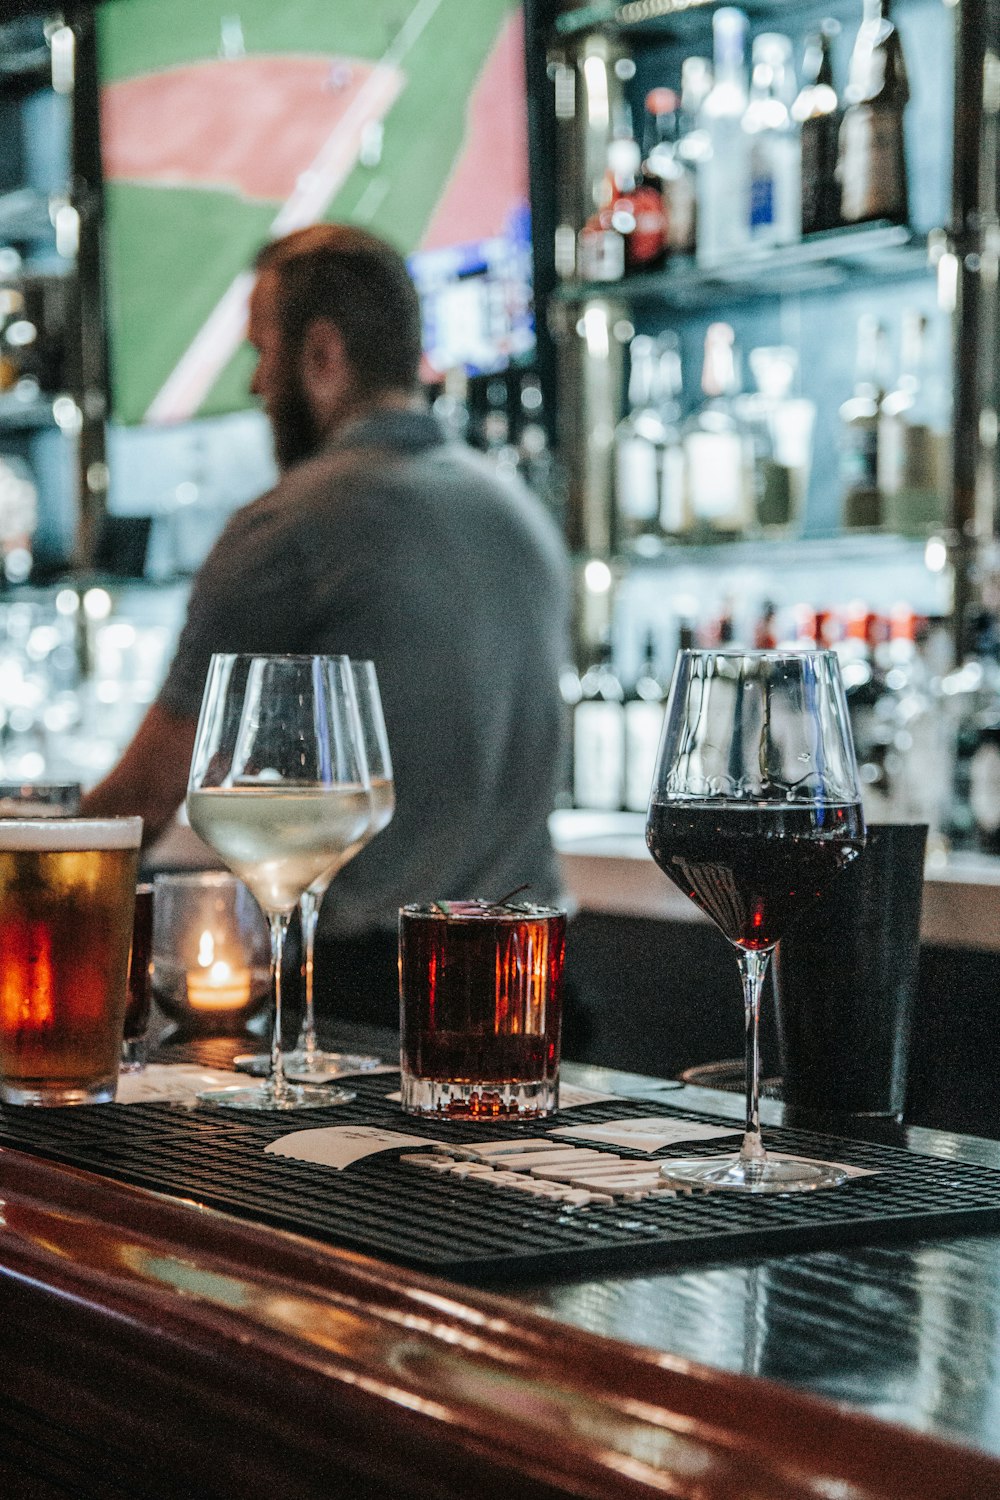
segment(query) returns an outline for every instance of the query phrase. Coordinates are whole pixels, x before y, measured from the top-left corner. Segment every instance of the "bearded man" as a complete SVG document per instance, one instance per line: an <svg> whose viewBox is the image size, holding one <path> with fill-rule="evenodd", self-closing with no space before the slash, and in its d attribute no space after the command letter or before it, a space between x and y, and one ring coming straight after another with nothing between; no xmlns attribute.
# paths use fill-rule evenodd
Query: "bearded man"
<svg viewBox="0 0 1000 1500"><path fill-rule="evenodd" d="M275 488L234 514L193 582L186 620L165 684L119 763L83 801L86 815L142 814L147 842L167 828L184 796L204 682L211 652L346 654L376 663L396 781L396 810L391 824L337 875L320 918L320 941L339 945L328 968L353 970L357 1018L392 1019L394 999L379 1016L365 1009L366 973L392 984L397 907L411 901L502 895L526 884L534 901L558 900L561 882L546 823L557 792L561 723L558 676L568 652L569 570L559 534L539 503L516 479L501 478L481 456L447 438L426 405L419 386L420 308L403 259L385 241L351 226L315 225L268 244L258 257L248 331L259 358L251 385L270 419L281 477ZM323 989L321 945L316 986Z"/></svg>

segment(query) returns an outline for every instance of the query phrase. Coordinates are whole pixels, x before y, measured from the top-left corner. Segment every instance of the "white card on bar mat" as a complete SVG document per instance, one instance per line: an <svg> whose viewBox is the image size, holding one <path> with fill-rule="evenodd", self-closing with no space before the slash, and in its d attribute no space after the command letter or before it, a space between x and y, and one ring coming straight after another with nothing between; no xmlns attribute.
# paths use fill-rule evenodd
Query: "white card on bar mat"
<svg viewBox="0 0 1000 1500"><path fill-rule="evenodd" d="M364 1157L383 1151L408 1146L430 1147L433 1143L425 1137L409 1135L369 1126L355 1124L302 1130L277 1139L264 1148L266 1153L333 1167L339 1171Z"/></svg>
<svg viewBox="0 0 1000 1500"><path fill-rule="evenodd" d="M613 1121L550 1129L548 1134L630 1148L651 1154L663 1147L689 1141L702 1141L741 1133L739 1125L724 1126L652 1116L644 1117L640 1116Z"/></svg>
<svg viewBox="0 0 1000 1500"><path fill-rule="evenodd" d="M560 1110L585 1106L590 1104L608 1102L617 1102L619 1096L567 1083L561 1083L559 1091L559 1102Z"/></svg>
<svg viewBox="0 0 1000 1500"><path fill-rule="evenodd" d="M262 1081L255 1081L243 1074L222 1070L204 1068L189 1064L151 1064L141 1071L133 1073L120 1073L115 1102L122 1104L165 1102L191 1104L197 1102L198 1096L208 1091L235 1086L251 1087L262 1086Z"/></svg>

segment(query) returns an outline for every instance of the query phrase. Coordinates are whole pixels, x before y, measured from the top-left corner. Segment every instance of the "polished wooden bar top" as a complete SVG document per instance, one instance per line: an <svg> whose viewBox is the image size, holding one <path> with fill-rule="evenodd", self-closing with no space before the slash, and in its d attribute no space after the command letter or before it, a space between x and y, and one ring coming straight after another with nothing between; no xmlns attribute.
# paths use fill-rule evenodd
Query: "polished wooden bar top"
<svg viewBox="0 0 1000 1500"><path fill-rule="evenodd" d="M1000 1455L1000 1233L985 1233L781 1255L676 1268L590 1280L513 1289L509 1294L540 1312L588 1330L704 1362L718 1369L770 1378L927 1433L935 1433ZM664 1093L662 1081L569 1067L574 1080L641 1098L646 1095L741 1118L742 1098L700 1088ZM920 1152L1000 1169L1000 1143L921 1129L875 1126L870 1138L901 1142ZM783 1119L781 1105L763 1102L765 1126Z"/></svg>
<svg viewBox="0 0 1000 1500"><path fill-rule="evenodd" d="M677 1267L513 1288L498 1296L455 1285L13 1151L0 1149L0 1320L5 1331L0 1373L0 1493L49 1500L57 1496L328 1496L685 1497L689 1500L875 1500L980 1500L1000 1493L1000 1232ZM911 1147L1000 1168L1000 1145L909 1131ZM631 1098L664 1097L664 1082L567 1066L567 1077ZM684 1104L739 1116L738 1098L687 1089Z"/></svg>

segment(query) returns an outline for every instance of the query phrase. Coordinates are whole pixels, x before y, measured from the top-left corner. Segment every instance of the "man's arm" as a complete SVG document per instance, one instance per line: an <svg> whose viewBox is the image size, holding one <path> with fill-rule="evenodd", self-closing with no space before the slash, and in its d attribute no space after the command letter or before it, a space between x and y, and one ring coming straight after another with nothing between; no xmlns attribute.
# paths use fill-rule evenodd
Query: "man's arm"
<svg viewBox="0 0 1000 1500"><path fill-rule="evenodd" d="M82 815L93 817L140 814L144 820L143 845L153 842L171 821L185 794L197 726L196 719L177 715L154 702L119 762L105 778L83 798Z"/></svg>

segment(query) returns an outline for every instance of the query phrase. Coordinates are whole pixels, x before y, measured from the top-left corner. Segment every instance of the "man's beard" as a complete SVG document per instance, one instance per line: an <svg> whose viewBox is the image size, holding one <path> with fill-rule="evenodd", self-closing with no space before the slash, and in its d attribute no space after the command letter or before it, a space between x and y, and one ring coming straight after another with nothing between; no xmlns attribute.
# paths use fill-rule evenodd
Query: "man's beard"
<svg viewBox="0 0 1000 1500"><path fill-rule="evenodd" d="M277 398L271 403L268 414L271 422L276 459L280 469L285 470L298 462L314 455L320 448L320 435L306 399L297 371L287 361Z"/></svg>

